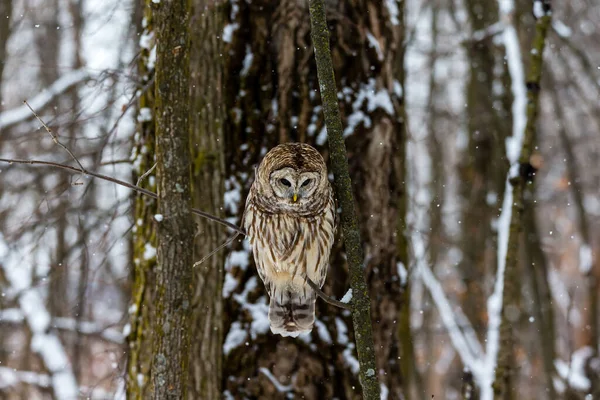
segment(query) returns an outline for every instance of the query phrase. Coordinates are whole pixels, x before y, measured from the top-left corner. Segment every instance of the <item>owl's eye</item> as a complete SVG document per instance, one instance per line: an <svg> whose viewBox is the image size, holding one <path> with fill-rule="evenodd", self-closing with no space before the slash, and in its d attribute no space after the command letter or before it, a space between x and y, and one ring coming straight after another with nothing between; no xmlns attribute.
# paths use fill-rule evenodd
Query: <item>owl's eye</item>
<svg viewBox="0 0 600 400"><path fill-rule="evenodd" d="M280 183L287 187L291 187L291 183L286 179L280 179Z"/></svg>
<svg viewBox="0 0 600 400"><path fill-rule="evenodd" d="M312 182L312 179L307 179L300 185L303 187L307 186L308 185Z"/></svg>

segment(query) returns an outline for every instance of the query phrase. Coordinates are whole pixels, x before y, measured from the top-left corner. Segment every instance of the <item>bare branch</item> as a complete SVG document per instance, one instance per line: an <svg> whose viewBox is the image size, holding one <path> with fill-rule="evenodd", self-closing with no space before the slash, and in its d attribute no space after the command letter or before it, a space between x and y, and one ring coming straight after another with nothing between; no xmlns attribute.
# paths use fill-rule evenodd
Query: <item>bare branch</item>
<svg viewBox="0 0 600 400"><path fill-rule="evenodd" d="M219 251L220 250L225 247L232 243L240 234L239 232L236 232L222 244L217 247L217 248L213 250L199 261L193 264L193 268L195 268L204 262Z"/></svg>
<svg viewBox="0 0 600 400"><path fill-rule="evenodd" d="M156 168L157 164L158 163L154 163L154 165L147 171L142 175L139 178L136 183L136 187L137 185L139 187L141 183L148 175L152 173L152 171Z"/></svg>
<svg viewBox="0 0 600 400"><path fill-rule="evenodd" d="M306 277L306 280L309 285L317 294L320 297L327 303L340 308L347 310L352 311L351 305L340 301L326 295L310 278Z"/></svg>
<svg viewBox="0 0 600 400"><path fill-rule="evenodd" d="M25 99L24 103L43 126L47 132L51 137L54 143L58 145L64 149L73 159L79 166L81 170L82 174L85 174L85 170L83 166L74 154L63 144L58 140L58 136L54 134L48 126L39 116L29 104Z"/></svg>
<svg viewBox="0 0 600 400"><path fill-rule="evenodd" d="M91 176L123 186L154 199L157 199L157 195L150 191L132 184L109 176L85 170L85 175ZM38 160L32 160L14 159L0 158L0 162L12 164L44 165L62 169L75 173L81 173L80 169L70 166L53 162ZM226 220L222 219L200 210L192 208L192 213L216 222L221 224L245 236L246 234L243 229L232 223Z"/></svg>

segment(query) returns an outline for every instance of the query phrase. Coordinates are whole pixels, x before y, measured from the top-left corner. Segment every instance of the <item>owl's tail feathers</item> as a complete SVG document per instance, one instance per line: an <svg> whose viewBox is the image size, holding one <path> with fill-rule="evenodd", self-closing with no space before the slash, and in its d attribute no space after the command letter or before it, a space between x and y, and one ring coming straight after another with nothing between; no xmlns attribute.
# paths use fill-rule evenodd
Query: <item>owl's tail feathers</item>
<svg viewBox="0 0 600 400"><path fill-rule="evenodd" d="M311 288L306 285L300 289L292 286L282 285L277 285L273 288L268 315L271 331L275 334L279 334L282 336L287 336L296 337L301 334L312 330L315 319L315 310L316 294Z"/></svg>

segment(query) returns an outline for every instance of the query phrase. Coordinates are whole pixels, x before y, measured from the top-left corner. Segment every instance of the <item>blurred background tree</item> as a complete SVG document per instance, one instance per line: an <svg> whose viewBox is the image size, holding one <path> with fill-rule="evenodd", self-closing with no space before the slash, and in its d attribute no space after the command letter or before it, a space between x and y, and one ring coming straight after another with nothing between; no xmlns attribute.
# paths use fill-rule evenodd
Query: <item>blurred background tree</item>
<svg viewBox="0 0 600 400"><path fill-rule="evenodd" d="M385 398L462 398L473 388L474 399L484 395L494 363L490 347L496 313L493 300L503 233L502 216L512 136L516 134L525 86L514 69L529 70L535 21L532 4L478 0L451 2L412 0L326 1L334 65L365 254L379 378ZM2 398L149 398L152 361L156 260L156 202L113 184L52 169L2 163L0 167L0 387ZM538 169L534 191L524 198L527 209L520 236L512 322L514 336L512 388L525 398L582 399L600 397L598 346L598 302L600 209L599 126L600 5L586 0L554 3L552 26L544 55L535 159ZM86 167L156 191L155 96L156 37L154 16L161 2L0 0L0 157L74 162L51 139L21 102L26 99ZM193 206L237 223L257 164L268 149L283 141L301 141L315 145L329 160L306 1L193 0L189 17L190 145ZM306 340L272 336L266 323L267 298L242 237L192 271L192 335L188 389L191 398L361 398L350 314L318 300L316 328ZM232 234L213 222L196 218L194 260L200 260ZM324 292L338 299L349 287L344 251L338 238ZM514 28L518 43L506 38Z"/></svg>

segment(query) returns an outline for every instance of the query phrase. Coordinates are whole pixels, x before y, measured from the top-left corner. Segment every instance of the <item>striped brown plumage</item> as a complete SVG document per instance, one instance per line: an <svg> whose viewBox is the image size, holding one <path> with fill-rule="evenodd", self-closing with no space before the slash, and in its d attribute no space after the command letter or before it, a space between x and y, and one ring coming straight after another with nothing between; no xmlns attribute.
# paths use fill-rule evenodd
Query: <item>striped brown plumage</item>
<svg viewBox="0 0 600 400"><path fill-rule="evenodd" d="M334 241L335 225L335 205L332 189L327 177L326 165L321 155L311 146L298 143L288 143L277 146L267 153L256 170L256 176L247 198L243 219L243 226L248 236L259 275L263 281L270 297L269 319L272 332L284 336L294 336L311 330L314 324L316 295L306 282L307 276L321 288L326 280L330 251Z"/></svg>

